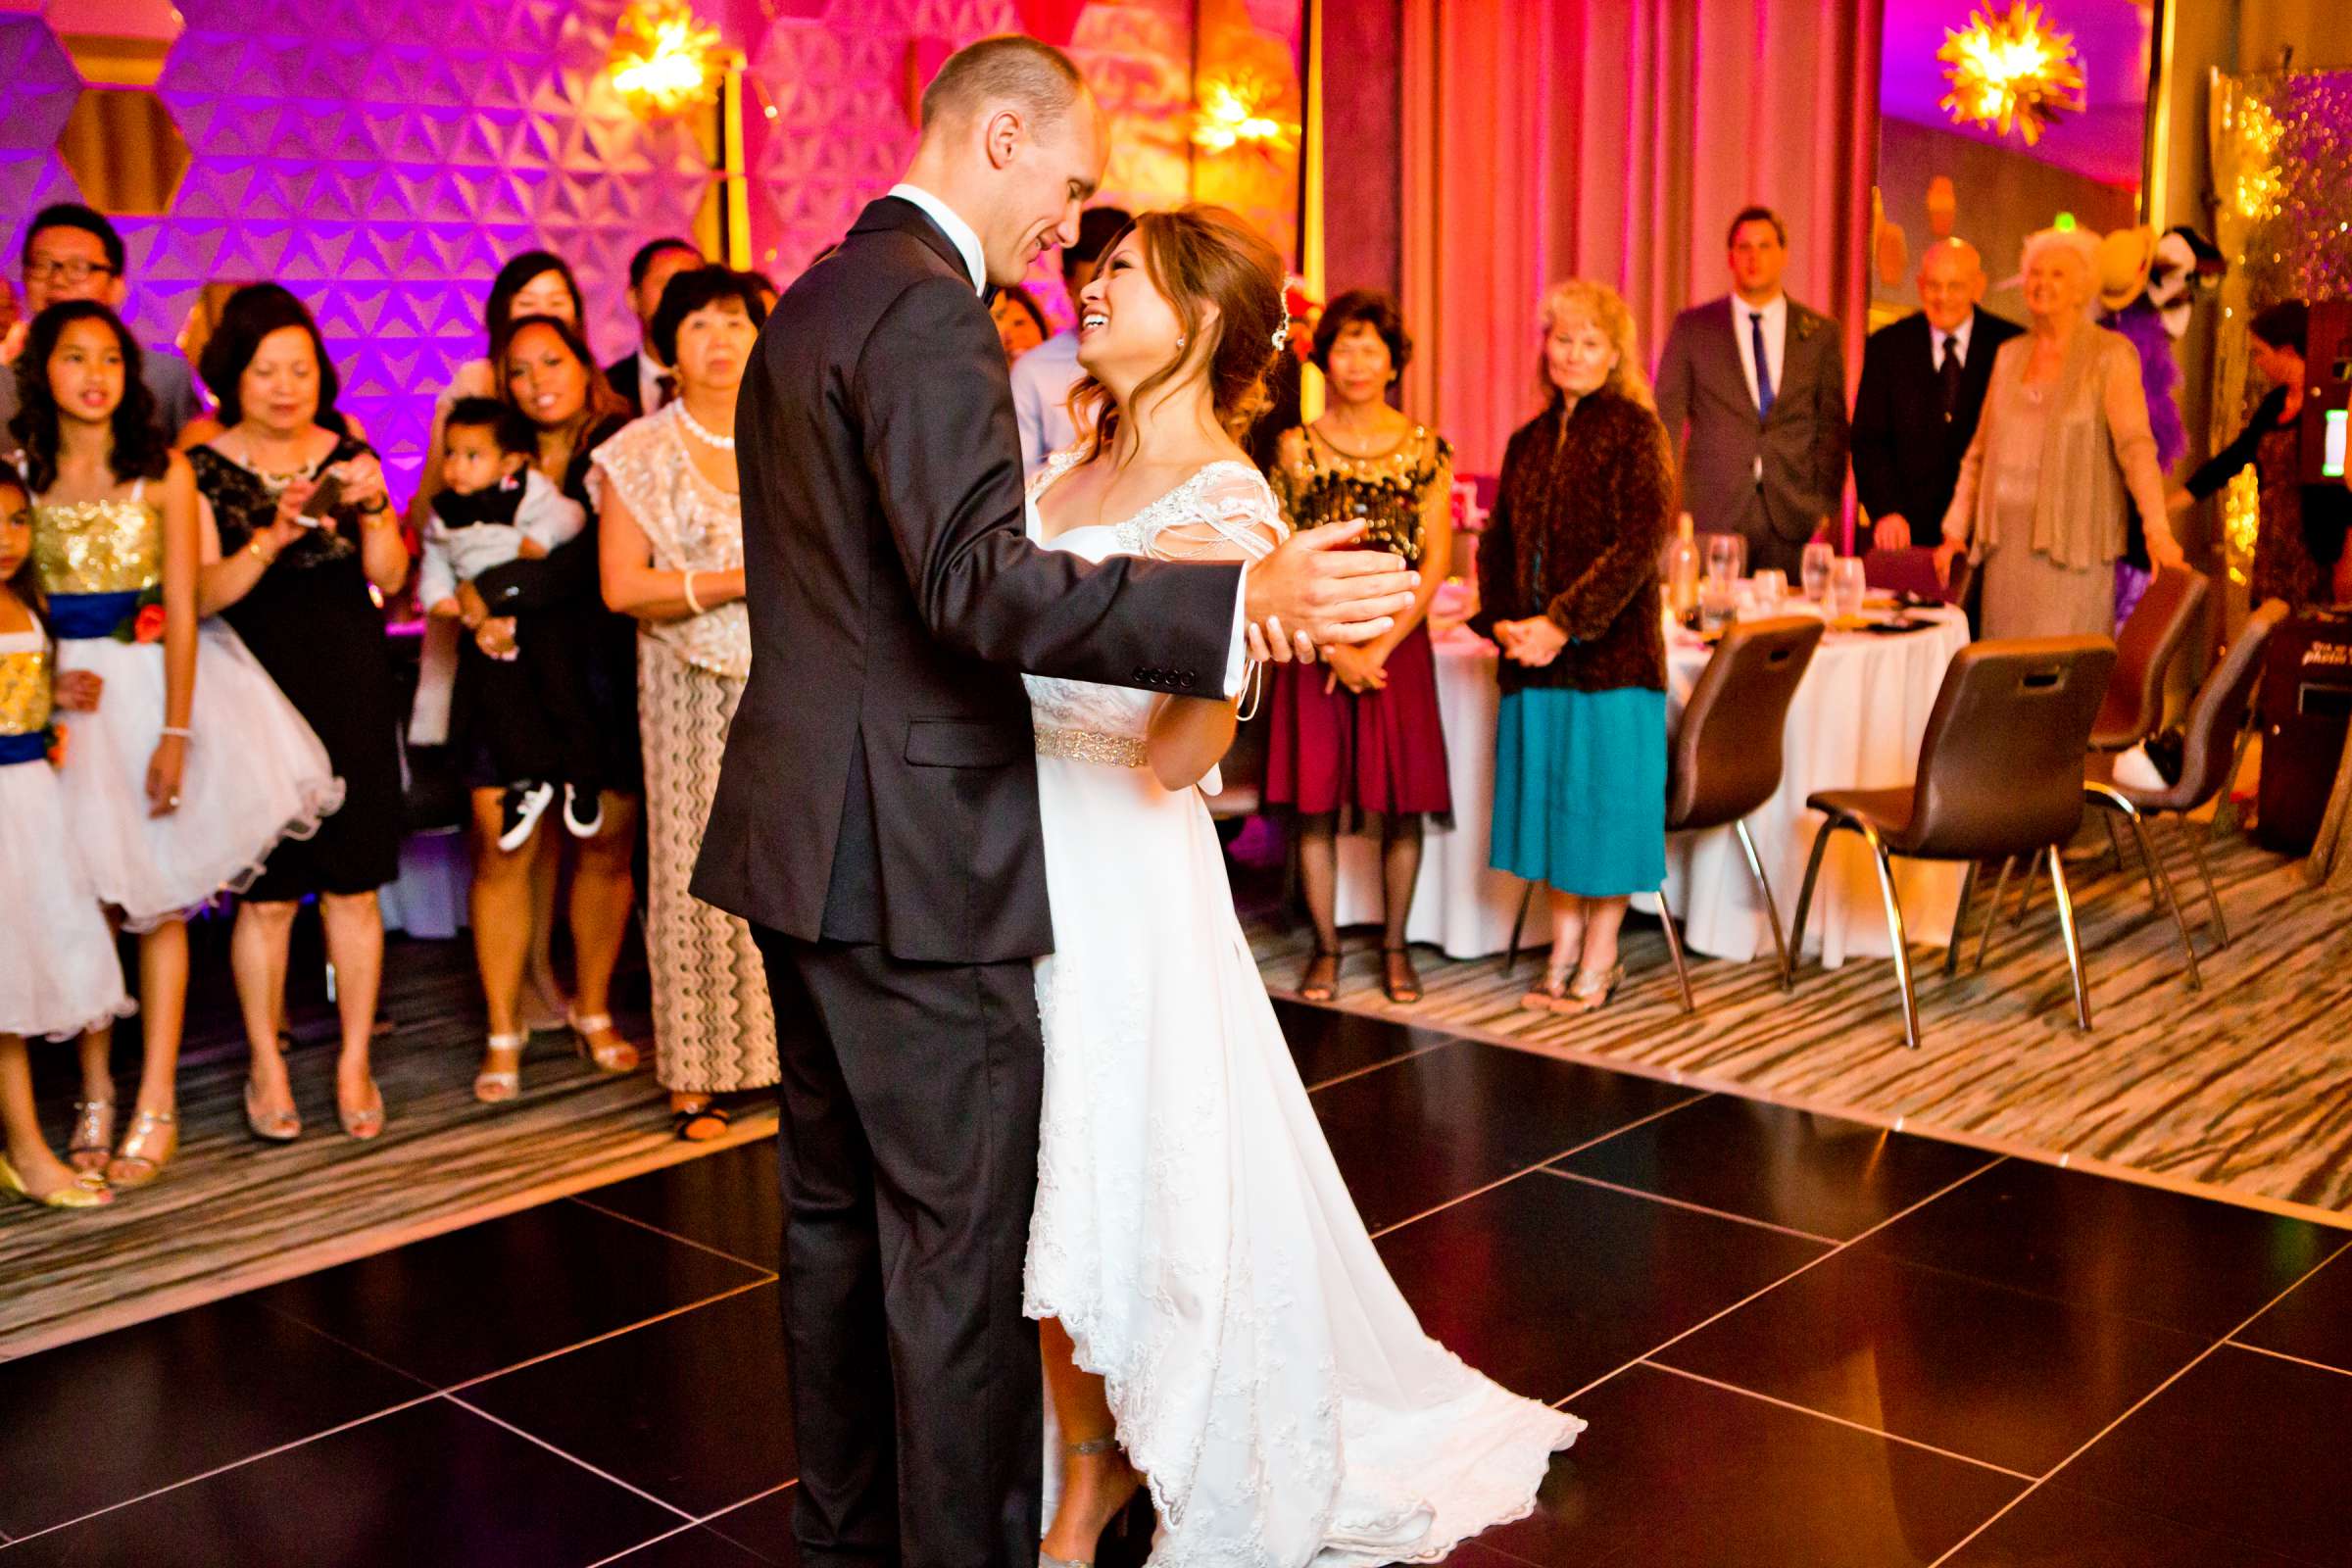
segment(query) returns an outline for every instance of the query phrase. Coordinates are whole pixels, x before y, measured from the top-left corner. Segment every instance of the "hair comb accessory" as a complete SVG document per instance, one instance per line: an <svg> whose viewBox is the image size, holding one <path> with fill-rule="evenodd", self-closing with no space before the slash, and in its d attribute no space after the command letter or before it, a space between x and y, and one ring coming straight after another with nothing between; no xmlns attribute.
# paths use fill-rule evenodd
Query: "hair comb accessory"
<svg viewBox="0 0 2352 1568"><path fill-rule="evenodd" d="M1271 335L1272 346L1278 353L1286 348L1290 337L1290 322L1286 320L1275 328Z"/></svg>

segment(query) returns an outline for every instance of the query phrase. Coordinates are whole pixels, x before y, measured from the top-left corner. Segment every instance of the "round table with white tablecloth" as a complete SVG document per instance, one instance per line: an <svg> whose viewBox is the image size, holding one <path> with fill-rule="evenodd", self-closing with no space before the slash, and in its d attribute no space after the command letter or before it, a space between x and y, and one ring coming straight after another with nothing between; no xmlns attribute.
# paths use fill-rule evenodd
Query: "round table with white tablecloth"
<svg viewBox="0 0 2352 1568"><path fill-rule="evenodd" d="M1803 804L1820 789L1895 787L1912 781L1925 726L1951 659L1968 640L1965 618L1956 611L1935 608L1908 612L1922 627L1900 635L1834 631L1825 638L1789 709L1783 786L1748 821L1786 921L1792 918L1804 863L1822 817ZM1483 957L1506 949L1524 883L1489 866L1498 689L1494 646L1457 625L1435 639L1438 685L1454 805L1453 826L1430 829L1407 936L1457 958ZM1762 906L1733 832L1727 829L1670 836L1668 894L1692 952L1740 961L1771 951ZM1865 846L1844 834L1828 851L1805 950L1831 967L1850 956L1886 956L1891 950L1876 877ZM1932 945L1949 940L1964 869L1957 864L1896 860L1896 880L1910 939ZM1342 840L1337 915L1343 926L1380 921L1381 898L1377 843L1354 835ZM1710 654L1694 637L1677 631L1669 640L1669 722L1675 718ZM1540 904L1528 920L1533 942L1542 943L1544 918Z"/></svg>

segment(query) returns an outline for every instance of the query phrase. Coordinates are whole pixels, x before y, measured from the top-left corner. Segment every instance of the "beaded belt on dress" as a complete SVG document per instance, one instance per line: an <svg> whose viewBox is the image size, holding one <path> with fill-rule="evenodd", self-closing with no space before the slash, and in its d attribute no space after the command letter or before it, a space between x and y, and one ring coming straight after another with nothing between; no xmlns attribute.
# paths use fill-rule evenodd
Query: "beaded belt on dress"
<svg viewBox="0 0 2352 1568"><path fill-rule="evenodd" d="M1037 755L1124 767L1143 767L1147 761L1146 744L1142 738L1072 729L1040 727L1035 730L1035 747Z"/></svg>

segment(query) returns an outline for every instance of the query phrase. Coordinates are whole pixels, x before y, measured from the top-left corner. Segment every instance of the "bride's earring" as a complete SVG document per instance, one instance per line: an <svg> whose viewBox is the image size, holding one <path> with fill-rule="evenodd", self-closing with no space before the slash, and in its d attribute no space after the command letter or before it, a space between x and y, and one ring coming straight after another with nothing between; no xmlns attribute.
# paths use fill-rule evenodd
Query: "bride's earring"
<svg viewBox="0 0 2352 1568"><path fill-rule="evenodd" d="M1180 352L1187 347L1188 339L1186 335L1180 334L1175 341L1175 345Z"/></svg>

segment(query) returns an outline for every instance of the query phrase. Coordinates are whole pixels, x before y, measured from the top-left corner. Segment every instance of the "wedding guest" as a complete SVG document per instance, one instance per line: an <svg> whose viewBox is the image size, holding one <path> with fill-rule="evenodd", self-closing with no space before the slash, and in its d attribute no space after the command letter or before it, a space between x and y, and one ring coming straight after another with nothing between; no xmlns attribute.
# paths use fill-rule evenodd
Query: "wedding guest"
<svg viewBox="0 0 2352 1568"><path fill-rule="evenodd" d="M113 1187L142 1186L159 1175L177 1148L175 1079L189 968L185 913L220 893L249 884L282 839L311 836L343 798L323 746L232 630L199 616L205 548L198 493L189 460L164 447L139 371L139 350L125 327L103 304L70 300L36 317L18 372L19 411L10 428L23 446L32 511L32 564L56 642L57 668L95 673L103 685L98 710L72 717L60 778L70 832L97 897L139 936L139 989L145 1053L133 1118L108 1159L115 1105L111 1080L89 1092L93 1106L76 1126L73 1160L83 1169L103 1166Z"/></svg>
<svg viewBox="0 0 2352 1568"><path fill-rule="evenodd" d="M627 422L625 408L599 372L578 328L560 318L530 317L512 322L502 363L502 394L536 427L539 471L589 512L589 527L542 561L519 560L460 586L465 617L480 653L502 660L531 636L552 635L576 641L595 729L604 746L599 767L604 786L591 820L579 823L567 915L575 958L574 995L564 1016L578 1051L606 1072L634 1071L639 1054L613 1027L609 991L633 906L633 854L642 773L636 709L634 621L606 609L598 586L599 533L585 484L595 450ZM476 870L470 908L491 1032L474 1093L487 1103L513 1100L519 1091L519 1064L528 1037L519 1028L523 972L546 929L533 919L534 869L554 865L561 835L540 834L518 851L502 850L505 788L486 744L462 709L452 716L452 739L467 761L475 823Z"/></svg>
<svg viewBox="0 0 2352 1568"><path fill-rule="evenodd" d="M251 1054L244 1102L249 1130L265 1142L290 1142L302 1130L283 1052L286 978L293 926L303 901L316 897L334 973L341 1040L335 1079L338 1118L347 1135L365 1141L380 1134L386 1113L369 1062L384 950L377 888L395 879L404 825L397 687L377 595L390 596L406 581L410 561L374 452L352 434L335 406L340 382L312 316L289 291L260 282L230 296L199 367L226 428L189 455L211 531L199 605L229 622L318 737L346 790L342 807L313 837L281 844L240 902L231 939L232 967ZM337 493L323 510L310 505L324 484Z"/></svg>
<svg viewBox="0 0 2352 1568"><path fill-rule="evenodd" d="M999 290L989 308L1009 367L1045 341L1049 328L1043 310L1026 288L1016 284Z"/></svg>
<svg viewBox="0 0 2352 1568"><path fill-rule="evenodd" d="M1837 323L1787 297L1781 285L1788 256L1786 224L1770 208L1749 207L1735 216L1728 234L1733 293L1680 313L1670 330L1659 365L1655 397L1658 414L1677 445L1682 509L1693 514L1698 531L1738 533L1747 540L1749 569L1772 567L1796 576L1804 544L1825 530L1841 508L1848 431L1840 336Z"/></svg>
<svg viewBox="0 0 2352 1568"><path fill-rule="evenodd" d="M1068 406L1069 395L1083 376L1077 362L1078 325L1074 323L1019 358L1009 374L1025 473L1034 473L1053 453L1071 445L1077 440ZM1113 242L1133 221L1130 214L1113 206L1088 209L1080 215L1077 241L1061 251L1061 270L1069 299L1075 302Z"/></svg>
<svg viewBox="0 0 2352 1568"><path fill-rule="evenodd" d="M635 617L648 837L647 953L653 987L657 1077L668 1092L678 1136L700 1142L725 1133L731 1109L713 1097L771 1087L779 1081L775 1026L761 958L744 920L693 898L687 889L714 792L727 731L749 671L752 644L744 597L743 527L734 433L737 393L766 312L756 279L713 266L679 274L666 291L650 332L657 353L678 372L680 397L660 413L629 425L596 451L591 487L600 500L603 593L608 606Z"/></svg>
<svg viewBox="0 0 2352 1568"><path fill-rule="evenodd" d="M1982 631L1986 638L2114 634L2114 561L2124 552L2131 505L2146 519L2148 553L2156 567L2185 567L2185 559L2171 530L2135 349L2120 335L2090 323L2085 313L2094 285L2097 239L2084 231L2052 229L2028 238L2023 277L2030 330L1997 351L1982 421L1963 463L1935 560L1943 578L1963 549L1982 564Z"/></svg>
<svg viewBox="0 0 2352 1568"><path fill-rule="evenodd" d="M50 636L36 609L37 593L28 569L32 527L24 490L0 477L0 862L10 869L4 890L10 939L0 946L0 1191L54 1208L93 1208L112 1200L101 1175L76 1171L51 1150L40 1126L34 1101L27 1041L108 1039L114 1021L136 1010L126 997L113 938L82 866L50 756L53 710L72 708L91 712L104 693L101 680L89 671L55 672Z"/></svg>
<svg viewBox="0 0 2352 1568"><path fill-rule="evenodd" d="M1852 466L1857 495L1870 523L1869 545L1888 551L1941 543L1942 519L1981 415L1997 348L2022 330L2018 325L1979 308L1988 283L1978 251L1965 241L1952 237L1926 249L1916 278L1923 309L1869 335L1852 419Z"/></svg>
<svg viewBox="0 0 2352 1568"><path fill-rule="evenodd" d="M509 403L467 398L454 407L445 425L445 459L424 540L417 602L434 620L463 620L468 615L459 592L498 567L522 560L543 560L583 531L586 511L536 468L538 431ZM543 624L507 659L492 659L462 644L458 679L466 706L505 786L500 848L512 852L526 843L561 793L561 816L575 836L588 836L599 790L601 753L577 646L561 635L562 624Z"/></svg>
<svg viewBox="0 0 2352 1568"><path fill-rule="evenodd" d="M1496 501L1476 556L1482 608L1471 623L1502 649L1492 862L1496 869L1547 885L1553 944L1544 980L1522 1004L1539 1010L1590 1011L1604 1004L1624 974L1617 944L1630 894L1657 889L1663 879L1666 766L1665 669L1657 564L1675 511L1671 445L1642 377L1631 312L1612 288L1573 279L1551 289L1541 314L1545 409L1508 442Z"/></svg>
<svg viewBox="0 0 2352 1568"><path fill-rule="evenodd" d="M2236 438L2200 467L2168 500L2176 514L2220 492L2251 465L2259 481L2259 519L2248 593L2251 604L2280 598L2298 612L2314 605L2352 602L2352 552L2345 552L2340 536L2324 541L2335 551L2332 562L2317 558L2301 479L2300 437L2309 311L2303 300L2288 300L2263 310L2248 323L2253 366L2271 386Z"/></svg>
<svg viewBox="0 0 2352 1568"><path fill-rule="evenodd" d="M464 398L501 396L502 374L493 368L504 363L507 340L515 322L528 318L547 318L567 323L584 333L585 300L568 264L550 251L534 250L518 254L501 268L492 284L484 309L485 357L462 363L437 398L422 473L427 476L413 501L410 523L421 535L425 521L425 510L437 490L442 457L442 426L452 406Z"/></svg>
<svg viewBox="0 0 2352 1568"><path fill-rule="evenodd" d="M126 250L121 235L105 215L77 203L59 203L41 209L28 225L23 247L24 317L29 320L51 305L70 300L93 300L120 314L127 296ZM203 412L187 361L167 350L143 349L141 377L149 392L160 433L170 442ZM5 429L17 411L15 376L0 374L0 429ZM0 338L0 367L16 364L16 356Z"/></svg>
<svg viewBox="0 0 2352 1568"><path fill-rule="evenodd" d="M651 324L668 281L683 271L700 268L705 264L700 249L690 240L666 235L647 242L632 255L628 270L627 302L640 326L640 347L605 368L604 376L633 416L656 412L675 395L675 377L662 359L651 349Z"/></svg>
<svg viewBox="0 0 2352 1568"><path fill-rule="evenodd" d="M1275 679L1266 800L1298 812L1302 881L1317 943L1298 988L1302 1000L1327 1001L1335 994L1341 956L1336 916L1338 833L1376 822L1381 844L1384 902L1382 986L1390 1000L1403 1004L1421 1000L1421 986L1410 960L1405 932L1422 857L1424 820L1450 816L1451 801L1426 613L1452 555L1451 449L1445 439L1390 406L1388 395L1409 362L1412 348L1397 302L1379 290L1352 290L1332 301L1314 333L1310 360L1324 375L1331 402L1320 419L1284 436L1270 481L1294 529L1368 517L1367 544L1399 555L1422 574L1412 609L1374 642L1327 650L1323 665L1280 665Z"/></svg>

